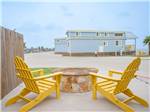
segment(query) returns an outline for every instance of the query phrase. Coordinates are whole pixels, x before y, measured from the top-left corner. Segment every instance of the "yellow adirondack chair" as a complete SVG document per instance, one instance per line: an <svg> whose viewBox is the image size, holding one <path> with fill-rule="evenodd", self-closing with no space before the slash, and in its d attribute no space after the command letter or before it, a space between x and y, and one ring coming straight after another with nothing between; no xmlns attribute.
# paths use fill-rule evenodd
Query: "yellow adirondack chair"
<svg viewBox="0 0 150 112"><path fill-rule="evenodd" d="M17 77L21 79L24 82L25 86L19 94L7 101L5 105L7 106L15 103L20 99L25 100L23 101L29 102L21 108L19 112L26 112L35 106L39 103L45 98L51 94L51 93L56 91L56 97L59 98L60 96L60 87L59 89L60 83L61 74L60 72L58 73L42 76L37 77L33 77L32 74L33 73L38 73L42 75L44 71L42 70L37 70L32 72L21 58L17 56L15 59L15 64L17 72L18 72ZM25 98L25 95L29 94L31 92L36 93L37 95L37 97L35 99L31 100L27 98ZM54 79L56 80L52 80L52 77L56 78Z"/></svg>
<svg viewBox="0 0 150 112"><path fill-rule="evenodd" d="M137 71L140 64L141 60L140 58L137 58L133 60L124 71L125 72L109 71L109 77L104 77L104 76L93 73L90 73L92 78L92 95L93 99L96 99L97 90L99 92L109 100L116 105L122 109L126 112L134 112L134 110L126 104L128 102L132 100L134 100L141 104L142 105L146 107L148 107L148 103L146 101L139 97L134 94L133 93L128 87L129 82L136 76L135 73ZM118 99L117 99L116 95L120 93L122 93L128 96L129 98L123 101L121 101ZM121 75L121 79L116 79L112 77L113 74L117 74ZM99 78L99 82L98 80Z"/></svg>

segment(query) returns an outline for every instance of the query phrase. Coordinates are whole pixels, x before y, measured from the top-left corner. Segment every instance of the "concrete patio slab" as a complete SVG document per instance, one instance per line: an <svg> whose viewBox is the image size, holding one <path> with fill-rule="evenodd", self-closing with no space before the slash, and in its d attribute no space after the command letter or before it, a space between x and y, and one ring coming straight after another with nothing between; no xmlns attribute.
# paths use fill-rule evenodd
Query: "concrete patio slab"
<svg viewBox="0 0 150 112"><path fill-rule="evenodd" d="M37 53L33 54L26 54L25 56L25 60L29 65L31 67L95 67L100 69L100 73L104 73L104 74L108 73L106 71L110 69L123 70L134 57L65 57L53 54L54 53L43 53L35 54ZM91 96L91 92L81 93L66 93L62 92L61 95L61 99L57 100L55 97L55 93L51 95L38 105L36 107L29 111L30 112L60 112L71 111L82 112L80 111L89 112L116 112L121 112L123 111L110 102L105 98L99 94L97 100L92 100ZM134 79L129 86L133 92L137 95L141 97L150 103L150 94L149 96L150 85L149 84L145 84L145 82L135 79ZM7 96L2 99L2 112L17 112L21 106L22 106L26 103L23 101L21 101L10 106L6 107L4 107L4 103L11 97L17 94L21 89L25 85L21 84L7 95ZM150 61L148 58L144 58L139 69L138 74L149 76L149 69ZM133 101L129 103L128 104L137 112L149 112L150 108L146 108ZM122 100L126 97L123 95L118 95L118 97ZM32 98L36 96L35 94L31 94L27 97ZM143 80L146 81L150 81L148 80Z"/></svg>
<svg viewBox="0 0 150 112"><path fill-rule="evenodd" d="M83 111L87 112L91 111L96 112L121 112L123 111L110 102L102 96L99 93L97 100L92 100L91 96L91 92L81 93L66 93L62 92L61 94L61 98L60 99L56 99L54 93L47 98L42 102L30 111L28 112L49 112L49 111L53 112L72 111L76 111L80 112ZM7 107L4 107L4 104L8 99L16 94L22 89L24 85L22 84L21 84L4 98L2 102L2 112L17 112L21 106L22 106L26 103L23 101L19 101L19 102ZM135 80L132 82L134 83L133 85L131 84L130 86L135 93L148 101L149 101L148 94L148 86L142 85L144 84L139 81ZM133 107L136 112L148 112L150 111L149 108L146 108L133 101L128 104L132 107ZM33 94L31 94L27 97L29 98L33 98L37 95ZM122 100L126 97L123 95L119 95L118 98L120 98ZM133 86L137 85L136 86L136 87ZM140 91L142 92L139 92Z"/></svg>

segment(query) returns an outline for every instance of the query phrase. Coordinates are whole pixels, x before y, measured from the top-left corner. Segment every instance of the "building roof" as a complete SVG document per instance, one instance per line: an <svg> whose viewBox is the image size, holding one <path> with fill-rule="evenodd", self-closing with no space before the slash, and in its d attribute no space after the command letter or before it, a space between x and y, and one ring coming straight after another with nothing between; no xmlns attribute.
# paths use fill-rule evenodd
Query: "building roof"
<svg viewBox="0 0 150 112"><path fill-rule="evenodd" d="M137 37L137 36L130 32L125 32L126 37L125 35L126 39L136 39Z"/></svg>
<svg viewBox="0 0 150 112"><path fill-rule="evenodd" d="M110 31L108 30L89 30L91 29L86 30L80 29L82 30L78 29L76 30L67 30L67 32L107 32L120 33L124 33L124 31L116 31L114 30L115 31L111 30Z"/></svg>
<svg viewBox="0 0 150 112"><path fill-rule="evenodd" d="M66 37L64 38L55 38L55 40L87 40L85 39L92 40L121 40L132 39L136 39L136 37L125 37L127 38L123 37L125 38L121 37L112 37L114 38L110 37L105 38L107 37Z"/></svg>

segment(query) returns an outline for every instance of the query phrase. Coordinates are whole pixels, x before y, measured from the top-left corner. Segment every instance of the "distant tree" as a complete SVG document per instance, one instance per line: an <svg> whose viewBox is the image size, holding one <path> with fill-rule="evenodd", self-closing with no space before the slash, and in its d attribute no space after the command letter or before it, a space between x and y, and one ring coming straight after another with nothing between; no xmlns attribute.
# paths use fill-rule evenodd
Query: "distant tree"
<svg viewBox="0 0 150 112"><path fill-rule="evenodd" d="M44 51L44 47L42 46L41 45L41 50Z"/></svg>
<svg viewBox="0 0 150 112"><path fill-rule="evenodd" d="M149 51L149 56L150 54L150 36L146 36L143 42L145 45L148 45Z"/></svg>
<svg viewBox="0 0 150 112"><path fill-rule="evenodd" d="M34 47L31 47L31 52L33 52L34 51Z"/></svg>
<svg viewBox="0 0 150 112"><path fill-rule="evenodd" d="M54 51L55 49L56 48L51 48L51 51Z"/></svg>
<svg viewBox="0 0 150 112"><path fill-rule="evenodd" d="M28 48L26 46L26 42L24 42L24 49Z"/></svg>
<svg viewBox="0 0 150 112"><path fill-rule="evenodd" d="M41 51L40 45L38 48L39 51Z"/></svg>

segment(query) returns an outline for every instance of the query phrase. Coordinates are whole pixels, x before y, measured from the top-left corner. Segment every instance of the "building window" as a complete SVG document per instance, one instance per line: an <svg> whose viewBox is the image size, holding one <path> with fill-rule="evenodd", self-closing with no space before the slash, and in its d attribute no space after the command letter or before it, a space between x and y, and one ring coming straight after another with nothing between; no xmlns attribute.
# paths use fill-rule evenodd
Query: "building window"
<svg viewBox="0 0 150 112"><path fill-rule="evenodd" d="M99 35L98 31L97 33L96 33L98 37Z"/></svg>
<svg viewBox="0 0 150 112"><path fill-rule="evenodd" d="M66 31L66 36L69 37L68 31L67 33Z"/></svg>
<svg viewBox="0 0 150 112"><path fill-rule="evenodd" d="M108 42L106 41L104 41L103 45L106 46L108 46Z"/></svg>
<svg viewBox="0 0 150 112"><path fill-rule="evenodd" d="M113 31L112 33L111 31L110 36L113 37L114 35Z"/></svg>
<svg viewBox="0 0 150 112"><path fill-rule="evenodd" d="M116 46L118 46L119 45L119 41L116 41Z"/></svg>
<svg viewBox="0 0 150 112"><path fill-rule="evenodd" d="M76 36L76 32L69 32L66 34L70 37L75 37Z"/></svg>
<svg viewBox="0 0 150 112"><path fill-rule="evenodd" d="M124 44L122 42L124 41L119 41L119 45L122 46Z"/></svg>
<svg viewBox="0 0 150 112"><path fill-rule="evenodd" d="M80 33L76 32L76 36L80 35L78 34Z"/></svg>
<svg viewBox="0 0 150 112"><path fill-rule="evenodd" d="M112 32L108 32L107 35L108 37L112 37L113 35L113 33Z"/></svg>
<svg viewBox="0 0 150 112"><path fill-rule="evenodd" d="M108 38L110 35L110 33L107 33Z"/></svg>
<svg viewBox="0 0 150 112"><path fill-rule="evenodd" d="M106 36L105 35L105 33L104 32L100 32L99 36L100 35L102 37Z"/></svg>
<svg viewBox="0 0 150 112"><path fill-rule="evenodd" d="M122 41L120 40L121 41L117 41L115 42L116 46L122 46Z"/></svg>
<svg viewBox="0 0 150 112"><path fill-rule="evenodd" d="M99 36L101 36L101 33L99 33Z"/></svg>
<svg viewBox="0 0 150 112"><path fill-rule="evenodd" d="M123 33L115 33L115 36L123 36Z"/></svg>
<svg viewBox="0 0 150 112"><path fill-rule="evenodd" d="M93 36L97 36L97 33L95 32L80 32L79 35L82 36L89 36L87 37Z"/></svg>

